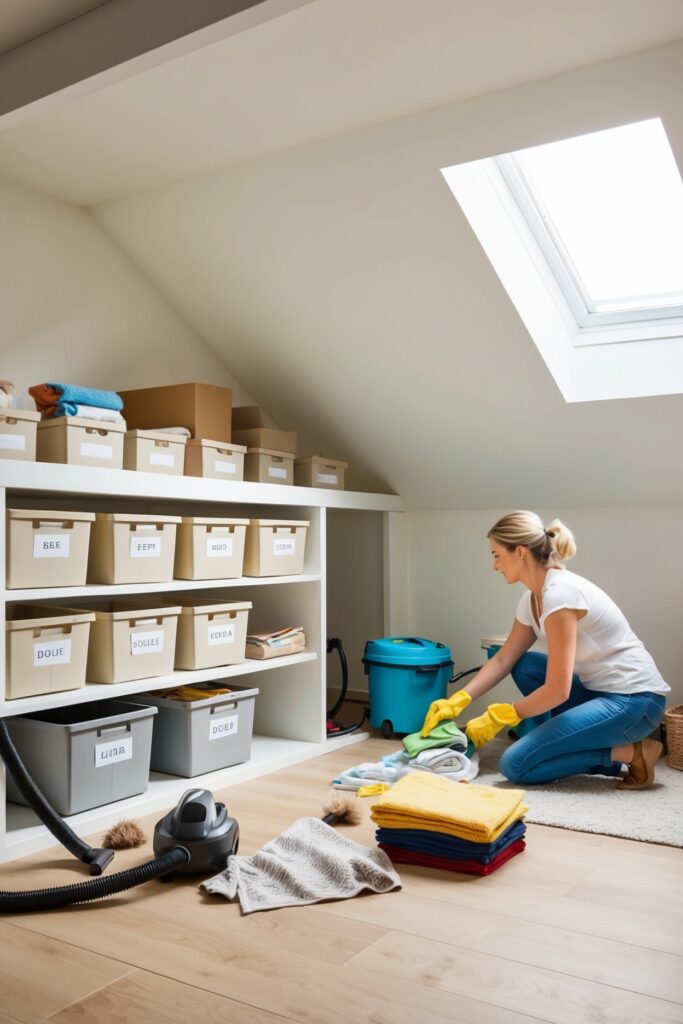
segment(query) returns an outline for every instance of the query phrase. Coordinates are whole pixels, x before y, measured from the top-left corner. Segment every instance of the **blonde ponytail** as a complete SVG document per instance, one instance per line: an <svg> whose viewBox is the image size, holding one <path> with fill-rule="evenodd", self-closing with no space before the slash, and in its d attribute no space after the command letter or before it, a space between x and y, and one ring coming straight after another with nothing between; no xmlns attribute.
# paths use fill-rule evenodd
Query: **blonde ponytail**
<svg viewBox="0 0 683 1024"><path fill-rule="evenodd" d="M558 565L576 555L576 544L571 530L558 519L554 519L546 529L537 513L527 511L516 511L499 519L488 532L487 537L492 538L511 551L520 546L528 548L537 560L544 565Z"/></svg>

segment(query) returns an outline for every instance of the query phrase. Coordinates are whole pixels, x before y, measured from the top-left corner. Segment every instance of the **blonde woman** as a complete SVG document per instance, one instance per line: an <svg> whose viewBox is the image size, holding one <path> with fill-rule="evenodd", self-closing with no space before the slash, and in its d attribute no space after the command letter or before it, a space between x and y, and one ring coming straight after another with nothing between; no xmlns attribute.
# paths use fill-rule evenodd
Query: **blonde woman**
<svg viewBox="0 0 683 1024"><path fill-rule="evenodd" d="M577 774L598 774L621 777L623 764L629 771L619 784L620 789L643 789L651 784L663 744L647 738L662 720L669 688L617 605L596 585L562 566L577 552L572 532L556 518L547 528L534 512L518 511L502 517L488 533L494 569L510 584L520 582L527 588L518 604L510 636L462 690L443 701L431 704L422 731L427 736L439 721L457 717L472 701L491 690L510 672L523 697L513 704L490 704L485 713L467 723L465 732L478 749L504 728L515 728L520 738L503 753L499 769L510 780L519 784L542 783ZM548 655L528 651L538 638L546 641Z"/></svg>

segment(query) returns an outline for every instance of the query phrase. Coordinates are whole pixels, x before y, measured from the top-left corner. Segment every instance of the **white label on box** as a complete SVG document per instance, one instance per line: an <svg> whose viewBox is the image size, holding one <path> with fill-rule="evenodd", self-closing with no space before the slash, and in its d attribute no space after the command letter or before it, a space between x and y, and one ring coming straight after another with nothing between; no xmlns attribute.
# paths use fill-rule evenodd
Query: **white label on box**
<svg viewBox="0 0 683 1024"><path fill-rule="evenodd" d="M268 476L276 478L280 478L285 479L287 478L287 470L288 469L270 466L268 468Z"/></svg>
<svg viewBox="0 0 683 1024"><path fill-rule="evenodd" d="M273 539L273 556L292 555L295 553L296 538L294 535L285 537L281 537L276 535Z"/></svg>
<svg viewBox="0 0 683 1024"><path fill-rule="evenodd" d="M164 648L164 631L162 630L131 632L130 637L131 651L131 655L139 655L162 652Z"/></svg>
<svg viewBox="0 0 683 1024"><path fill-rule="evenodd" d="M33 667L44 667L59 664L69 664L71 661L71 638L60 638L54 640L37 642L33 644Z"/></svg>
<svg viewBox="0 0 683 1024"><path fill-rule="evenodd" d="M95 768L104 767L119 761L131 760L133 756L133 735L120 738L121 739L96 744L94 749L95 757Z"/></svg>
<svg viewBox="0 0 683 1024"><path fill-rule="evenodd" d="M148 534L133 534L130 538L130 558L157 558L161 556L162 550L162 536L152 536Z"/></svg>
<svg viewBox="0 0 683 1024"><path fill-rule="evenodd" d="M228 557L233 555L233 536L216 536L208 535L206 539L206 557Z"/></svg>
<svg viewBox="0 0 683 1024"><path fill-rule="evenodd" d="M151 452L149 456L149 461L151 465L170 466L175 466L175 458L174 454Z"/></svg>
<svg viewBox="0 0 683 1024"><path fill-rule="evenodd" d="M316 482L320 483L335 484L335 486L338 482L337 474L332 474L316 473Z"/></svg>
<svg viewBox="0 0 683 1024"><path fill-rule="evenodd" d="M70 542L70 534L65 532L56 534L42 533L34 533L33 554L33 558L65 558L69 556Z"/></svg>
<svg viewBox="0 0 683 1024"><path fill-rule="evenodd" d="M217 472L234 475L236 472L236 464L223 459L215 459L214 468Z"/></svg>
<svg viewBox="0 0 683 1024"><path fill-rule="evenodd" d="M13 450L26 450L26 437L22 434L10 434L0 433L0 449Z"/></svg>
<svg viewBox="0 0 683 1024"><path fill-rule="evenodd" d="M80 455L88 457L111 461L113 457L113 448L111 445L99 444L95 444L84 442L80 446Z"/></svg>
<svg viewBox="0 0 683 1024"><path fill-rule="evenodd" d="M214 624L210 623L208 626L208 645L215 645L232 644L235 640L235 623L231 622L229 623Z"/></svg>
<svg viewBox="0 0 683 1024"><path fill-rule="evenodd" d="M224 738L232 735L236 735L238 731L238 714L232 714L219 717L212 716L210 721L209 734L209 740L215 740Z"/></svg>

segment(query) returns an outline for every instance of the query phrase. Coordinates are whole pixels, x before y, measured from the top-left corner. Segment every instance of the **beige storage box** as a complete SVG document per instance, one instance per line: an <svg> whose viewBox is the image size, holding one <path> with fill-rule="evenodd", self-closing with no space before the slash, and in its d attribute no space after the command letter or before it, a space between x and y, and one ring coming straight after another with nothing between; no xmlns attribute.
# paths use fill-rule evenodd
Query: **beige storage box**
<svg viewBox="0 0 683 1024"><path fill-rule="evenodd" d="M344 471L348 468L348 463L342 461L327 459L322 456L313 455L309 457L295 460L294 467L294 485L344 490Z"/></svg>
<svg viewBox="0 0 683 1024"><path fill-rule="evenodd" d="M241 663L246 660L245 652L248 614L252 606L251 602L228 602L211 599L180 598L181 612L179 620L175 662L175 668L179 670L197 670Z"/></svg>
<svg viewBox="0 0 683 1024"><path fill-rule="evenodd" d="M96 466L111 469L123 469L123 439L126 428L124 424L114 423L69 416L43 420L37 424L37 460L44 462L73 464L87 466Z"/></svg>
<svg viewBox="0 0 683 1024"><path fill-rule="evenodd" d="M91 611L17 603L7 609L6 634L6 686L5 699L9 700L75 689L85 684L89 633L95 617Z"/></svg>
<svg viewBox="0 0 683 1024"><path fill-rule="evenodd" d="M261 482L273 484L293 484L293 473L294 457L284 452L261 448L249 448L245 457L245 480L255 482Z"/></svg>
<svg viewBox="0 0 683 1024"><path fill-rule="evenodd" d="M242 576L246 533L249 520L193 516L183 518L178 530L175 555L174 578L191 580L229 579Z"/></svg>
<svg viewBox="0 0 683 1024"><path fill-rule="evenodd" d="M124 403L123 414L130 429L154 430L161 427L182 426L189 430L192 437L201 438L210 438L226 442L231 441L232 389L208 384L194 383L185 383L118 392Z"/></svg>
<svg viewBox="0 0 683 1024"><path fill-rule="evenodd" d="M126 432L124 442L123 469L146 472L182 475L184 470L185 448L187 438L181 435L134 429Z"/></svg>
<svg viewBox="0 0 683 1024"><path fill-rule="evenodd" d="M250 521L246 534L245 557L243 575L250 577L289 575L295 575L303 573L306 535L309 522L303 521L255 519Z"/></svg>
<svg viewBox="0 0 683 1024"><path fill-rule="evenodd" d="M296 433L268 427L263 413L259 407L255 406L234 407L232 421L232 438L235 442L245 445L249 448L258 448L287 453L293 455L296 451Z"/></svg>
<svg viewBox="0 0 683 1024"><path fill-rule="evenodd" d="M9 589L24 588L82 586L86 581L90 530L96 514L87 512L72 512L20 509L7 509L6 566L6 584Z"/></svg>
<svg viewBox="0 0 683 1024"><path fill-rule="evenodd" d="M40 419L40 413L36 411L17 409L8 409L2 408L0 412L0 459L16 459L34 461L36 457L37 424Z"/></svg>
<svg viewBox="0 0 683 1024"><path fill-rule="evenodd" d="M181 610L179 606L153 606L153 599L147 603L140 601L112 601L95 608L87 661L86 677L88 682L109 684L169 675L173 672L178 618Z"/></svg>
<svg viewBox="0 0 683 1024"><path fill-rule="evenodd" d="M187 443L185 454L185 475L199 477L236 481L242 481L244 477L244 456L247 449L242 445L204 439L190 439Z"/></svg>
<svg viewBox="0 0 683 1024"><path fill-rule="evenodd" d="M88 583L119 584L165 582L172 581L177 523L181 523L181 517L163 515L159 516L123 513L97 513L92 527L88 569Z"/></svg>

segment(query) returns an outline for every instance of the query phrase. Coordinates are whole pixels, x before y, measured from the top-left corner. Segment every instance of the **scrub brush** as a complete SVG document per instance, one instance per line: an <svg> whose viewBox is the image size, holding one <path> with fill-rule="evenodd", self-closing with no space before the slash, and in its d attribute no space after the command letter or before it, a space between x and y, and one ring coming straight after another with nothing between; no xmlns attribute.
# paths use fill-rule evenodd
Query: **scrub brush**
<svg viewBox="0 0 683 1024"><path fill-rule="evenodd" d="M352 825L359 824L362 819L362 814L360 802L353 793L346 792L330 789L322 808L323 812L323 821L330 825L334 825L343 820Z"/></svg>

